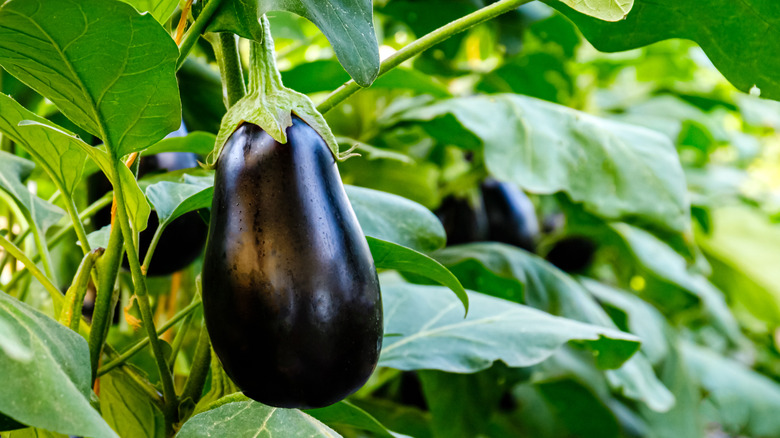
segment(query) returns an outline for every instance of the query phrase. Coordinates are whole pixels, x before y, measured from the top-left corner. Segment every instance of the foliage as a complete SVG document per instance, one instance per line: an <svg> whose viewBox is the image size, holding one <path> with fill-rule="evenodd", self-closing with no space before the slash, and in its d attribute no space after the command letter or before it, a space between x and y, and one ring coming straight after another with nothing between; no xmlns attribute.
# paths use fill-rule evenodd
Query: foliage
<svg viewBox="0 0 780 438"><path fill-rule="evenodd" d="M8 0L0 5L0 376L0 433L4 436L200 436L623 437L780 436L776 411L780 402L780 350L776 334L780 322L779 229L780 107L777 65L779 5L769 0L714 1L704 9L696 1L406 0L305 0L212 0L194 3L174 0ZM208 223L213 194L213 165L226 138L243 122L259 123L282 142L293 111L320 132L338 159L337 167L380 274L386 328L378 367L364 388L333 406L305 411L270 407L245 398L212 355L200 301L201 255L188 269L167 277L147 277L145 261L137 259L138 239L153 208L160 223L156 238L185 213L196 212ZM449 245L446 206L456 199L479 225L486 211L480 185L487 178L511 183L530 196L541 231L535 238L536 253L483 238L465 244ZM85 315L76 332L58 322L67 291L82 259L96 246L105 246L86 290ZM138 177L138 155L194 151L207 166ZM578 272L564 272L545 257L571 237L592 241L593 254L569 253ZM91 176L102 173L112 183L114 193L99 201L87 197ZM91 218L114 197L113 225L97 230ZM191 131L184 137L163 139L183 124ZM179 20L189 29L176 49ZM119 267L126 256L130 273Z"/></svg>

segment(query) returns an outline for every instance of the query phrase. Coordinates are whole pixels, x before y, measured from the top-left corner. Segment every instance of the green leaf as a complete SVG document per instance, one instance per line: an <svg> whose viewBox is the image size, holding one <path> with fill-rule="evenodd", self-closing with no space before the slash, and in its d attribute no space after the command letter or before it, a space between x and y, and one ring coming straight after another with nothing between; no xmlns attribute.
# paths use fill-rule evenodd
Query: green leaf
<svg viewBox="0 0 780 438"><path fill-rule="evenodd" d="M12 432L7 436L10 438L68 438L68 435L65 435L44 430L35 428L28 428Z"/></svg>
<svg viewBox="0 0 780 438"><path fill-rule="evenodd" d="M18 335L21 341L32 353L32 360L19 361L0 351L0 367L3 371L3 383L0 387L0 412L22 423L70 435L113 437L117 436L89 403L91 388L89 353L86 341L79 335L39 312L0 291L0 312Z"/></svg>
<svg viewBox="0 0 780 438"><path fill-rule="evenodd" d="M42 124L51 124L43 118L27 110L10 97L0 93L0 131L15 142L23 146L44 169L61 190L68 195L72 194L76 185L80 180L87 154L69 137L55 135L52 131L44 129L39 126L19 126L23 120L33 120Z"/></svg>
<svg viewBox="0 0 780 438"><path fill-rule="evenodd" d="M744 309L757 318L774 326L780 324L780 272L777 268L780 258L776 249L780 244L780 227L770 221L758 211L744 207L732 206L715 209L712 213L714 226L711 235L697 234L697 242L702 248L713 266L713 282L729 293L731 300L740 308Z"/></svg>
<svg viewBox="0 0 780 438"><path fill-rule="evenodd" d="M682 438L699 438L705 435L702 418L699 411L701 401L700 390L696 383L694 375L688 370L684 359L680 353L679 348L676 344L671 350L670 354L661 366L660 376L664 384L673 392L676 402L674 407L667 412L663 413L654 412L641 406L639 411L646 420L651 433L647 434L649 438L660 438L672 436Z"/></svg>
<svg viewBox="0 0 780 438"><path fill-rule="evenodd" d="M512 367L524 367L542 362L562 346L571 341L583 342L593 349L597 359L607 355L610 365L618 366L630 358L640 346L638 340L631 335L612 329L600 327L550 315L532 308L469 291L470 311L465 320L460 310L461 303L447 288L415 285L403 283L383 284L383 306L385 310L385 333L401 333L401 336L385 337L379 365L405 370L430 369L461 373L473 373L487 368L498 359Z"/></svg>
<svg viewBox="0 0 780 438"><path fill-rule="evenodd" d="M181 110L175 71L178 50L169 35L151 15L140 15L130 5L114 0L9 0L0 7L0 66L53 102L64 114L81 128L105 141L117 157L144 149L178 128L181 122Z"/></svg>
<svg viewBox="0 0 780 438"><path fill-rule="evenodd" d="M690 229L689 206L687 199L685 179L675 147L666 137L649 129L597 117L559 105L524 96L504 94L457 98L410 110L400 115L401 120L426 122L452 137L460 134L472 134L479 138L484 148L486 167L497 179L516 183L528 192L544 194L564 192L575 202L583 204L585 210L605 219L633 218L656 227L678 233Z"/></svg>
<svg viewBox="0 0 780 438"><path fill-rule="evenodd" d="M233 32L242 37L260 42L263 38L263 29L258 23L261 16L270 11L288 11L306 18L311 21L321 30L333 47L335 53L342 65L358 84L364 87L370 86L377 77L380 63L377 42L373 27L372 4L371 0L330 0L326 3L316 0L225 0L219 11L206 30L214 32Z"/></svg>
<svg viewBox="0 0 780 438"><path fill-rule="evenodd" d="M395 243L422 252L428 252L444 247L446 240L444 229L437 217L425 207L403 197L376 190L353 186L345 185L346 192L364 233L368 236Z"/></svg>
<svg viewBox="0 0 780 438"><path fill-rule="evenodd" d="M179 2L178 0L121 0L133 6L138 12L150 12L155 19L162 24L166 24L175 10Z"/></svg>
<svg viewBox="0 0 780 438"><path fill-rule="evenodd" d="M617 322L620 328L637 336L641 339L643 352L653 364L658 364L665 358L669 351L668 341L665 334L666 322L662 314L651 305L634 295L587 278L581 278L580 283L597 299L605 306L614 310L610 314L613 320L618 319L615 312L619 312L619 320L623 323Z"/></svg>
<svg viewBox="0 0 780 438"><path fill-rule="evenodd" d="M9 358L18 362L30 362L33 356L33 352L23 343L19 335L13 325L8 321L6 316L0 314L0 350Z"/></svg>
<svg viewBox="0 0 780 438"><path fill-rule="evenodd" d="M212 206L213 191L213 184L204 185L200 184L185 183L180 183L165 181L161 181L147 187L146 194L149 200L154 206L158 216L161 226L166 226L182 215L192 211Z"/></svg>
<svg viewBox="0 0 780 438"><path fill-rule="evenodd" d="M774 437L780 435L780 417L776 414L780 408L780 384L748 368L744 365L734 360L726 358L711 350L691 344L683 344L682 353L689 370L690 375L698 381L707 394L704 404L705 409L709 410L710 419L722 425L727 433L758 437Z"/></svg>
<svg viewBox="0 0 780 438"><path fill-rule="evenodd" d="M0 151L0 189L8 193L20 207L27 211L34 222L32 225L36 226L45 233L49 228L60 220L66 214L62 209L32 194L22 182L28 178L35 167L34 163L4 151Z"/></svg>
<svg viewBox="0 0 780 438"><path fill-rule="evenodd" d="M113 371L100 378L100 408L105 420L116 432L120 437L157 438L165 437L165 424L162 412L156 407L147 394L137 387L137 384L123 373L118 371Z"/></svg>
<svg viewBox="0 0 780 438"><path fill-rule="evenodd" d="M395 403L388 400L376 398L358 398L353 401L354 404L368 412L383 424L395 430L416 438L431 438L431 434L429 426L430 418L430 413L422 411L414 407Z"/></svg>
<svg viewBox="0 0 780 438"><path fill-rule="evenodd" d="M215 409L204 412L193 417L185 423L177 435L180 438L215 437L227 437L286 438L334 438L342 436L302 411L295 409L283 409L270 407L253 401L246 401L226 404Z"/></svg>
<svg viewBox="0 0 780 438"><path fill-rule="evenodd" d="M501 371L506 368L497 365L477 373L469 374L460 374L426 370L417 372L419 377L426 403L432 415L431 425L436 437L471 437L486 436L486 430L493 413L497 409L507 383L506 375Z"/></svg>
<svg viewBox="0 0 780 438"><path fill-rule="evenodd" d="M301 93L308 94L319 92L329 92L337 88L351 78L336 60L319 60L311 62L299 64L290 69L281 73L283 81L287 86ZM428 94L438 97L450 97L451 95L446 86L431 76L417 70L399 67L388 72L381 77L376 79L371 86L372 89L402 89L411 90L421 94Z"/></svg>
<svg viewBox="0 0 780 438"><path fill-rule="evenodd" d="M423 276L439 283L453 291L463 305L467 316L469 305L468 295L458 279L446 268L436 261L426 255L409 248L390 242L368 236L367 240L377 269L390 269Z"/></svg>
<svg viewBox="0 0 780 438"><path fill-rule="evenodd" d="M699 44L712 62L725 77L740 90L747 92L755 85L760 89L763 98L780 99L780 80L776 73L780 68L780 59L775 55L780 37L780 30L771 21L780 13L778 4L770 0L711 0L705 8L697 0L634 0L634 7L626 19L615 23L607 23L575 12L555 0L544 0L550 5L560 10L577 25L584 35L599 51L616 52L638 48L665 39L680 38L692 40Z"/></svg>
<svg viewBox="0 0 780 438"><path fill-rule="evenodd" d="M306 410L305 413L324 423L329 426L336 428L343 427L347 427L370 432L375 436L382 438L399 438L404 436L392 433L378 421L364 410L345 400L324 408Z"/></svg>
<svg viewBox="0 0 780 438"><path fill-rule="evenodd" d="M181 137L168 137L158 142L144 151L144 155L152 155L164 152L191 152L202 156L206 156L213 150L216 137L211 133L197 131L199 132L192 132L185 136Z"/></svg>
<svg viewBox="0 0 780 438"><path fill-rule="evenodd" d="M607 314L578 282L543 259L512 246L494 243L478 243L451 247L435 252L434 257L445 265L459 278L466 288L474 288L488 294L524 303L563 317L611 329L617 328ZM667 411L674 403L673 395L659 382L646 358L641 353L634 356L620 368L607 370L607 378L613 387L622 391L625 396L645 402L652 410ZM597 356L597 362L601 368L617 368L622 362L619 356L611 356L617 352L606 351Z"/></svg>
<svg viewBox="0 0 780 438"><path fill-rule="evenodd" d="M609 225L624 241L637 262L648 276L661 284L649 285L643 292L658 305L670 311L675 311L684 307L683 303L692 299L699 301L716 326L737 343L741 338L739 327L725 300L723 293L716 289L704 276L689 271L686 260L665 243L646 231L623 223ZM678 303L678 307L671 303L672 298ZM688 297L680 296L680 293L691 295Z"/></svg>
<svg viewBox="0 0 780 438"><path fill-rule="evenodd" d="M559 0L564 4L577 11L600 20L611 21L617 21L624 20L631 10L635 0L598 0L592 1L570 0Z"/></svg>
<svg viewBox="0 0 780 438"><path fill-rule="evenodd" d="M543 397L556 415L557 419L569 432L571 436L586 438L592 437L597 438L620 437L620 427L614 414L597 395L592 392L584 383L572 378L558 378L535 383Z"/></svg>

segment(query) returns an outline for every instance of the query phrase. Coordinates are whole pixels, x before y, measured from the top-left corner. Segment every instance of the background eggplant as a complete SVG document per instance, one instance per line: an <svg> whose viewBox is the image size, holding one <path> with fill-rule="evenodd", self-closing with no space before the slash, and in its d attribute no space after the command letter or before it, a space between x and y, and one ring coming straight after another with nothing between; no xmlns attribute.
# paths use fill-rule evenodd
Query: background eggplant
<svg viewBox="0 0 780 438"><path fill-rule="evenodd" d="M491 179L486 179L481 186L482 192L489 225L489 240L517 246L531 252L536 252L536 241L540 232L538 221L533 204L524 192L512 184Z"/></svg>
<svg viewBox="0 0 780 438"><path fill-rule="evenodd" d="M179 217L167 226L159 241L147 273L150 276L158 276L169 275L185 268L201 255L206 242L207 226L196 212L190 212ZM138 170L138 178L148 175L198 167L198 155L187 152L165 152L141 157ZM103 174L99 172L89 177L88 198L92 203L113 189L111 184ZM143 260L159 223L155 210L150 213L147 228L139 235L139 259ZM95 214L93 220L96 230L110 224L110 207L106 207ZM185 136L187 132L183 124L180 129L168 135L168 137ZM123 261L123 265L127 270L129 265L126 257Z"/></svg>
<svg viewBox="0 0 780 438"><path fill-rule="evenodd" d="M454 245L487 240L489 233L489 225L488 220L481 197L477 197L477 202L475 203L466 198L461 198L453 196L448 196L443 200L441 205L435 212L442 224L446 233L448 245Z"/></svg>
<svg viewBox="0 0 780 438"><path fill-rule="evenodd" d="M383 334L381 297L375 266L365 238L345 193L333 155L317 132L294 115L293 124L287 129L288 144L279 144L258 126L245 123L235 131L222 150L216 167L215 188L208 240L203 269L203 298L205 319L212 344L226 372L248 397L269 405L288 408L307 408L327 406L342 399L360 388L370 376L378 360Z"/></svg>

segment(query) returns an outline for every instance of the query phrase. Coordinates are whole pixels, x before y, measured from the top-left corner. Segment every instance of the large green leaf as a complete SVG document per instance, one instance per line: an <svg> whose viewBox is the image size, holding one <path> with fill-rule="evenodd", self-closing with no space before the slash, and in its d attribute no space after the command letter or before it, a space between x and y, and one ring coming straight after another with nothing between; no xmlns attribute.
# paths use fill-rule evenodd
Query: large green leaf
<svg viewBox="0 0 780 438"><path fill-rule="evenodd" d="M776 414L780 408L780 384L750 369L737 361L726 358L711 350L690 344L683 344L682 353L691 374L708 393L703 406L711 421L719 423L727 432L746 436L767 438L780 436L780 417Z"/></svg>
<svg viewBox="0 0 780 438"><path fill-rule="evenodd" d="M0 350L9 358L21 362L29 362L33 357L33 353L28 346L23 343L13 324L9 321L7 316L0 315Z"/></svg>
<svg viewBox="0 0 780 438"><path fill-rule="evenodd" d="M23 146L46 171L64 193L72 194L74 188L80 180L87 154L69 137L56 135L51 131L35 125L25 126L19 126L20 122L27 120L32 120L44 124L50 124L45 119L27 110L10 97L0 93L0 131L15 142Z"/></svg>
<svg viewBox="0 0 780 438"><path fill-rule="evenodd" d="M242 37L259 41L263 40L263 29L258 25L259 17L270 11L288 11L309 19L322 31L331 44L337 57L348 73L362 86L369 86L376 79L379 69L379 61L378 45L374 31L371 0L331 0L324 2L313 0L225 0L207 30L214 32L233 32Z"/></svg>
<svg viewBox="0 0 780 438"><path fill-rule="evenodd" d="M120 437L157 438L165 437L165 424L162 412L157 408L147 394L136 386L139 385L124 374L117 370L100 377L100 408L105 420L116 432Z"/></svg>
<svg viewBox="0 0 780 438"><path fill-rule="evenodd" d="M647 422L649 431L648 438L663 438L673 436L679 438L699 438L705 435L699 408L701 400L700 391L691 370L687 368L685 360L679 352L679 348L676 344L671 350L667 358L661 366L660 376L664 384L673 392L676 402L674 407L666 413L655 412L640 406L640 412Z"/></svg>
<svg viewBox="0 0 780 438"><path fill-rule="evenodd" d="M379 239L393 242L421 252L429 252L443 247L446 241L444 229L437 217L428 209L406 198L380 191L354 186L346 185L345 189L363 230L366 235Z"/></svg>
<svg viewBox="0 0 780 438"><path fill-rule="evenodd" d="M461 302L467 315L469 306L468 295L458 279L446 268L437 261L424 254L395 243L367 236L367 240L377 269L392 269L401 272L419 275L432 280L452 290Z"/></svg>
<svg viewBox="0 0 780 438"><path fill-rule="evenodd" d="M193 417L185 423L177 435L178 438L215 437L298 438L335 438L341 436L330 428L300 410L275 408L252 401L229 403L197 415Z"/></svg>
<svg viewBox="0 0 780 438"><path fill-rule="evenodd" d="M642 350L652 364L659 364L668 354L669 347L665 332L666 328L666 322L662 314L650 304L633 294L620 290L590 279L582 278L579 282L606 307L611 310L610 315L620 328L639 337L642 342Z"/></svg>
<svg viewBox="0 0 780 438"><path fill-rule="evenodd" d="M713 210L713 227L711 235L697 234L697 242L701 245L713 265L713 281L727 293L740 309L744 309L757 318L775 326L780 325L780 271L776 268L780 263L780 226L771 222L758 211L743 207L730 206Z"/></svg>
<svg viewBox="0 0 780 438"><path fill-rule="evenodd" d="M642 292L656 304L669 311L676 311L683 307L685 302L692 300L700 301L705 311L719 329L737 342L741 336L737 322L727 305L723 293L715 288L705 277L688 269L686 260L665 243L646 231L623 223L609 225L623 240L644 274L654 281Z"/></svg>
<svg viewBox="0 0 780 438"><path fill-rule="evenodd" d="M474 288L491 295L503 297L516 302L521 302L563 317L611 329L617 327L608 315L579 283L541 258L512 246L494 243L478 243L451 247L435 252L434 257L456 274L466 288ZM656 377L647 358L641 353L633 357L619 369L606 371L611 386L622 391L625 396L645 402L651 409L658 411L668 410L674 403L673 396Z"/></svg>
<svg viewBox="0 0 780 438"><path fill-rule="evenodd" d="M780 38L780 30L777 26L776 17L780 16L780 4L772 0L710 0L704 8L701 2L694 0L635 0L633 8L624 20L614 23L608 23L572 11L556 0L544 0L548 4L561 10L578 26L588 40L599 50L609 52L623 51L633 49L666 39L675 38L689 39L698 43L721 73L740 90L748 92L754 85L761 89L762 97L780 99L780 80L776 73L780 68L780 60L776 55Z"/></svg>
<svg viewBox="0 0 780 438"><path fill-rule="evenodd" d="M116 0L9 0L0 7L0 66L50 100L70 119L81 128L105 141L117 156L144 149L180 126L181 110L175 71L178 50L169 35L151 15L140 15L129 5Z"/></svg>
<svg viewBox="0 0 780 438"><path fill-rule="evenodd" d="M385 336L379 365L405 370L430 369L461 373L472 373L488 368L493 362L500 360L512 367L530 366L543 361L568 342L575 341L584 343L594 350L597 359L603 366L618 367L639 348L638 340L631 335L612 329L595 326L551 315L529 307L474 292L469 293L470 308L468 317L463 318L461 304L447 288L415 285L404 283L384 283L383 288L383 304L385 315L385 332L396 336Z"/></svg>
<svg viewBox="0 0 780 438"><path fill-rule="evenodd" d="M484 436L493 413L498 407L502 396L510 383L506 377L506 366L497 365L477 373L468 374L450 373L429 370L417 371L427 406L432 415L431 425L435 436L444 438L453 437L471 437Z"/></svg>
<svg viewBox="0 0 780 438"><path fill-rule="evenodd" d="M175 10L179 2L178 0L121 0L133 6L138 12L150 12L157 21L164 24L168 21Z"/></svg>
<svg viewBox="0 0 780 438"><path fill-rule="evenodd" d="M399 438L405 436L392 433L378 421L364 410L345 400L332 405L324 408L306 410L305 412L320 421L328 425L337 429L343 427L367 431L380 438Z"/></svg>
<svg viewBox="0 0 780 438"><path fill-rule="evenodd" d="M281 74L285 85L299 92L307 94L319 92L331 91L339 87L350 78L348 74L336 60L319 60L297 65ZM450 97L451 93L447 90L446 86L432 77L414 69L400 67L391 70L374 82L370 88L375 89L405 89L414 91L421 94L428 94L438 97Z"/></svg>
<svg viewBox="0 0 780 438"><path fill-rule="evenodd" d="M88 345L81 336L34 309L0 291L0 310L24 346L32 352L32 357L22 360L8 355L0 349L0 367L3 371L3 383L0 387L0 412L22 423L49 430L72 435L111 437L117 436L90 404L91 383Z"/></svg>
<svg viewBox="0 0 780 438"><path fill-rule="evenodd" d="M36 226L45 233L48 228L58 222L65 214L62 209L36 196L28 190L22 181L28 178L35 167L35 163L0 150L0 190L7 192L21 208L25 209L35 223L30 225Z"/></svg>
<svg viewBox="0 0 780 438"><path fill-rule="evenodd" d="M489 171L500 180L514 182L529 192L546 194L564 192L574 201L582 204L587 211L605 219L632 218L659 228L679 233L690 229L689 208L684 175L674 145L664 136L648 129L597 117L562 106L525 96L500 94L450 99L404 112L400 120L425 122L439 132L446 132L449 139L458 138L465 143L470 136L475 136L484 148L485 163Z"/></svg>

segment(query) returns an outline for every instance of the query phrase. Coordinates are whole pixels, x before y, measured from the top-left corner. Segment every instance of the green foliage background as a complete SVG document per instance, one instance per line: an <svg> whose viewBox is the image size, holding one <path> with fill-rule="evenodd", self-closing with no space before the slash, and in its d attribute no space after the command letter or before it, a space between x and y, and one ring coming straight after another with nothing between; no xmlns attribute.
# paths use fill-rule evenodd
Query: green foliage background
<svg viewBox="0 0 780 438"><path fill-rule="evenodd" d="M776 31L780 7L770 0L716 1L705 7L694 0L603 2L533 2L456 35L375 80L382 59L449 22L495 3L487 0L385 0L371 1L339 0L327 11L313 1L225 0L206 31L227 31L252 40L263 35L257 18L268 13L283 84L319 103L351 77L365 88L324 115L343 151L353 146L362 155L339 163L341 176L379 268L385 311L385 340L378 370L362 390L333 407L307 411L275 409L243 398L215 359L198 368L202 321L198 287L201 259L181 273L178 300L168 304L173 278L146 278L152 310L173 306L174 312L157 311L157 327L174 327L160 346L176 390L176 428L180 436L646 437L780 437L780 356L776 332L780 321L779 139L780 115ZM184 213L210 207L214 172L203 167L136 180L133 170L111 168L130 152L193 151L205 157L212 151L226 107L215 51L205 38L196 41L188 58L179 59L171 36L181 11L178 1L12 0L0 5L0 235L5 243L0 255L0 425L1 436L164 436L171 433L170 414L160 396L165 380L149 347L127 354L149 336L131 324L143 311L131 297L138 284L124 271L116 284L127 315L109 330L100 369L92 369L85 323L78 334L57 323L62 297L88 247L110 246L108 230L92 226L86 192L87 176L102 171L122 186L133 234L145 229L151 208L166 225ZM448 197L478 200L480 182L489 177L511 183L529 195L542 228L534 253L496 241L446 246L445 231L434 213ZM557 244L573 236L588 237L596 246L593 262L579 272L565 273L544 259ZM182 120L192 133L185 137L160 140ZM204 372L204 390L189 393L189 375ZM249 40L238 44L245 68L249 65ZM90 389L90 372L100 374L99 395ZM192 19L207 8L197 4Z"/></svg>

